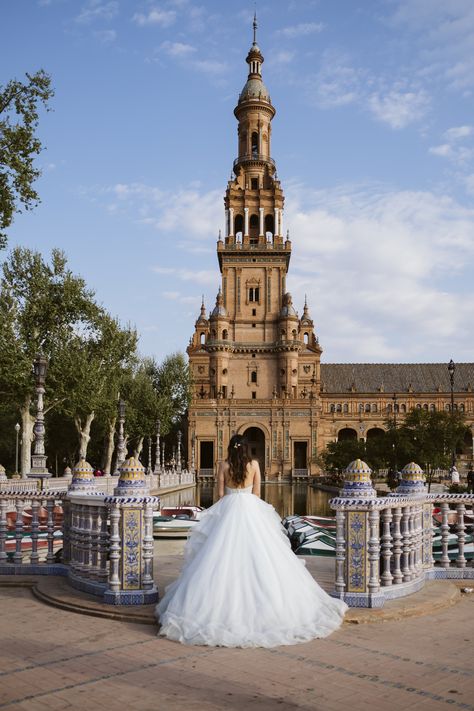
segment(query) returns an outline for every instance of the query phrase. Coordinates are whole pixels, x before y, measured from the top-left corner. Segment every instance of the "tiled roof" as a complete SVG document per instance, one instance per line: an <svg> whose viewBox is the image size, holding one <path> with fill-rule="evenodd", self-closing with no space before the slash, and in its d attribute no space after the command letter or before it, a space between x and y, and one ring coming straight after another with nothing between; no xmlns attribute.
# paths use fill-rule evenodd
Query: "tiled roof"
<svg viewBox="0 0 474 711"><path fill-rule="evenodd" d="M406 392L423 393L450 392L450 380L446 363L394 364L349 364L321 364L321 387L324 392L341 394L353 391L360 393L396 392L401 393ZM455 363L454 392L465 392L474 388L474 363Z"/></svg>

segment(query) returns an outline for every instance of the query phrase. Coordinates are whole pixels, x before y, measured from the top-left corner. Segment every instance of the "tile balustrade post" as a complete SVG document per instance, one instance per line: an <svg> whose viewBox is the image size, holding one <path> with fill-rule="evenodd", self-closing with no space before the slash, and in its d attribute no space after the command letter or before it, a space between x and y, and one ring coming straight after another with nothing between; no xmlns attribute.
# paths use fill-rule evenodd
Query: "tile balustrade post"
<svg viewBox="0 0 474 711"><path fill-rule="evenodd" d="M466 509L464 503L458 503L456 507L457 515L456 531L458 538L458 555L456 559L456 566L459 568L466 568L466 559L464 554L465 546L465 527L464 516Z"/></svg>
<svg viewBox="0 0 474 711"><path fill-rule="evenodd" d="M341 510L336 510L336 570L335 591L339 596L343 596L346 586L344 574L345 554L345 513Z"/></svg>
<svg viewBox="0 0 474 711"><path fill-rule="evenodd" d="M1 498L0 501L0 565L6 562L7 558L6 548L7 532L7 518L6 514L7 510L7 503L6 499Z"/></svg>
<svg viewBox="0 0 474 711"><path fill-rule="evenodd" d="M450 568L450 561L448 552L449 548L449 524L448 519L450 510L448 502L441 502L441 514L442 518L441 531L441 538L442 556L440 561L441 567L446 568Z"/></svg>
<svg viewBox="0 0 474 711"><path fill-rule="evenodd" d="M403 580L403 574L401 568L402 546L401 521L402 517L402 511L401 507L397 506L393 509L392 517L393 515L393 531L392 535L393 545L393 574L392 578L394 584L400 584Z"/></svg>
<svg viewBox="0 0 474 711"><path fill-rule="evenodd" d="M379 533L379 510L370 510L368 515L369 527L368 552L369 572L368 589L370 593L377 593L380 587L379 574L380 546Z"/></svg>
<svg viewBox="0 0 474 711"><path fill-rule="evenodd" d="M48 499L46 503L47 515L47 550L46 563L54 563L54 552L53 548L54 544L54 500Z"/></svg>
<svg viewBox="0 0 474 711"><path fill-rule="evenodd" d="M23 555L22 556L23 523L23 514L24 504L23 500L18 499L16 503L16 514L15 533L16 547L15 552L13 558L14 563L21 564Z"/></svg>
<svg viewBox="0 0 474 711"><path fill-rule="evenodd" d="M119 530L120 514L121 516L120 505L116 502L112 502L110 509L110 527L109 550L109 554L110 564L108 586L109 590L113 592L118 592L120 589L120 578L119 573L121 550L121 539Z"/></svg>
<svg viewBox="0 0 474 711"><path fill-rule="evenodd" d="M110 570L108 586L104 593L104 602L111 604L144 604L156 602L159 596L153 581L153 543L152 526L153 506L158 507L159 499L149 495L148 481L144 468L139 461L132 457L122 464L118 483L113 496L104 498L104 503L110 507Z"/></svg>
<svg viewBox="0 0 474 711"><path fill-rule="evenodd" d="M411 580L410 561L410 540L409 517L409 507L405 505L402 509L401 529L402 543L402 568L403 582L407 582Z"/></svg>
<svg viewBox="0 0 474 711"><path fill-rule="evenodd" d="M392 539L390 529L390 525L392 521L392 512L389 507L381 512L382 528L381 546L382 552L382 570L381 579L382 585L386 587L391 586L393 577L390 569L391 565L392 549Z"/></svg>
<svg viewBox="0 0 474 711"><path fill-rule="evenodd" d="M31 564L37 564L39 561L38 543L39 537L39 514L40 502L36 499L32 499L32 512L31 531L32 549L30 557Z"/></svg>

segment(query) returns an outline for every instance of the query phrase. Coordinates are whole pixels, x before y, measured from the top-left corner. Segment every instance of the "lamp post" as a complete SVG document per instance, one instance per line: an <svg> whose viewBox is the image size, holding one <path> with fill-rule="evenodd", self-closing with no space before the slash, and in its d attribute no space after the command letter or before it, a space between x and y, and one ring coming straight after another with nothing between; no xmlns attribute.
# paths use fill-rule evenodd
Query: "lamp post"
<svg viewBox="0 0 474 711"><path fill-rule="evenodd" d="M119 431L117 447L117 453L114 474L117 477L120 473L120 467L124 460L126 455L124 433L125 412L126 410L125 402L120 398L119 405Z"/></svg>
<svg viewBox="0 0 474 711"><path fill-rule="evenodd" d="M16 438L16 445L15 466L15 473L17 476L18 472L19 448L19 440L20 424L16 422L15 426Z"/></svg>
<svg viewBox="0 0 474 711"><path fill-rule="evenodd" d="M47 359L43 354L39 353L36 357L33 364L33 371L35 379L35 385L37 396L37 412L33 432L35 436L34 447L34 452L32 455L32 464L29 476L33 478L39 478L42 484L42 479L50 476L46 466L46 459L44 443L45 430L44 423L43 398L45 391L44 387L48 365Z"/></svg>
<svg viewBox="0 0 474 711"><path fill-rule="evenodd" d="M148 457L147 474L150 475L153 473L152 460L152 439L150 435L148 438Z"/></svg>
<svg viewBox="0 0 474 711"><path fill-rule="evenodd" d="M396 442L397 436L397 396L395 392L392 397L393 405L394 427L394 440L393 447L394 463L394 467L395 473L397 470Z"/></svg>
<svg viewBox="0 0 474 711"><path fill-rule="evenodd" d="M455 364L452 358L448 365L448 371L450 379L451 409L451 420L453 429L452 450L452 459L451 466L454 467L456 462L455 444L454 437L454 386Z"/></svg>
<svg viewBox="0 0 474 711"><path fill-rule="evenodd" d="M182 432L178 429L177 436L177 458L176 456L177 464L177 470L180 474L181 470L181 448Z"/></svg>
<svg viewBox="0 0 474 711"><path fill-rule="evenodd" d="M157 419L156 424L156 446L155 457L154 474L157 475L160 473L160 432L161 424L160 419Z"/></svg>

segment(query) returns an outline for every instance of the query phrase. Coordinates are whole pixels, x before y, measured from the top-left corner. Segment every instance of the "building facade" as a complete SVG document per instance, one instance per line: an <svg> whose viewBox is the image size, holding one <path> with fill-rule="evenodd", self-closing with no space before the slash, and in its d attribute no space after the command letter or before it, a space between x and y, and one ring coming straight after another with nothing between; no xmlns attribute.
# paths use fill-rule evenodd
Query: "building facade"
<svg viewBox="0 0 474 711"><path fill-rule="evenodd" d="M451 406L450 379L445 365L320 364L322 352L306 301L300 318L286 289L286 279L293 245L283 227L284 196L271 153L271 123L276 113L262 78L263 57L256 41L256 25L254 21L254 41L246 59L249 66L248 78L234 111L237 120L238 148L231 179L225 193L225 236L217 241L217 254L221 275L221 283L213 310L208 315L203 302L187 351L193 383L193 396L189 409L188 450L191 460L202 478L214 477L218 462L225 458L229 440L234 433L245 434L267 480L290 479L318 474L317 456L331 440L354 437L362 439L377 435L384 427L384 419L393 411L401 416L413 407L444 409ZM472 427L474 420L474 364L457 364L455 406L464 410ZM466 461L473 456L472 436L466 443Z"/></svg>

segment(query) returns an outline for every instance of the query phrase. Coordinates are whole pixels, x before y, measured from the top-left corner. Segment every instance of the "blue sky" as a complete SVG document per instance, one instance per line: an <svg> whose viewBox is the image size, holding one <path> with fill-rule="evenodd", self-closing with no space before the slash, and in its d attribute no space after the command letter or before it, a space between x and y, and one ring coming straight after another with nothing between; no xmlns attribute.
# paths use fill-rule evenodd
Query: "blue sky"
<svg viewBox="0 0 474 711"><path fill-rule="evenodd" d="M258 3L258 41L265 58L263 77L278 113L273 122L272 151L286 195L285 224L294 246L287 285L300 312L306 292L326 362L420 362L472 360L474 297L474 2L470 0L270 0ZM51 113L42 115L40 133L46 148L38 160L44 172L38 184L43 203L33 212L19 215L10 231L10 247L19 244L48 253L55 245L66 252L72 269L83 276L110 312L139 329L141 353L159 358L186 347L204 293L207 306L213 305L220 280L214 244L224 221L223 196L236 152L236 121L232 113L247 76L245 59L252 37L253 3L210 0L19 0L15 2L1 2L2 47L1 84L42 67L52 75L56 93Z"/></svg>

